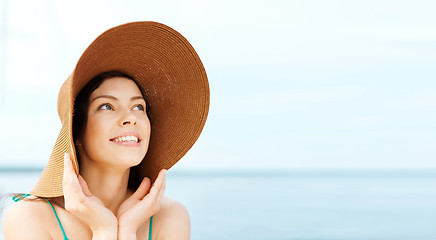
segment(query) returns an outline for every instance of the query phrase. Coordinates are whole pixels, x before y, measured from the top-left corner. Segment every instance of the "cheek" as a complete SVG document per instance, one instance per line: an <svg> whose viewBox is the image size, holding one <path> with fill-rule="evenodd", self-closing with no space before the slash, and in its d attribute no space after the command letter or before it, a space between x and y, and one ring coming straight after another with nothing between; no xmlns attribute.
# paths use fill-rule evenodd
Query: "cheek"
<svg viewBox="0 0 436 240"><path fill-rule="evenodd" d="M146 117L145 117L142 116L137 118L137 130L141 132L142 140L141 147L141 151L143 155L142 158L145 156L148 150L151 132L151 125L149 119Z"/></svg>
<svg viewBox="0 0 436 240"><path fill-rule="evenodd" d="M147 118L143 121L143 125L144 139L142 140L149 142L150 138L151 130L151 124L148 118Z"/></svg>
<svg viewBox="0 0 436 240"><path fill-rule="evenodd" d="M108 137L106 136L107 134L107 127L105 127L105 122L98 119L89 119L84 133L83 140L83 146L86 153L91 157L92 157L93 153L98 152L101 147L109 141Z"/></svg>

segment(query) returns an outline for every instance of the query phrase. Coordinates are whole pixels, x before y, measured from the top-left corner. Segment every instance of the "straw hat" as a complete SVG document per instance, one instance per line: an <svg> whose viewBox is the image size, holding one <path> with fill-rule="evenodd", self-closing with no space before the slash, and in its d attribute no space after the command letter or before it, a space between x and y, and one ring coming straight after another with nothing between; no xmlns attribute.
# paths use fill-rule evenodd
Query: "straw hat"
<svg viewBox="0 0 436 240"><path fill-rule="evenodd" d="M140 179L147 175L153 182L161 168L170 169L192 146L200 135L207 117L209 105L209 86L205 70L200 59L194 49L182 35L168 26L154 22L134 22L115 27L103 33L88 47L79 60L72 74L61 87L58 99L58 112L62 123L62 127L47 165L31 194L42 197L53 197L62 196L63 157L65 152L70 154L75 164L77 175L79 168L73 140L72 127L74 99L87 82L97 75L109 71L119 71L132 76L139 85L145 90L147 103L150 107L149 116L151 124L151 133L149 147L145 157L139 166Z"/></svg>

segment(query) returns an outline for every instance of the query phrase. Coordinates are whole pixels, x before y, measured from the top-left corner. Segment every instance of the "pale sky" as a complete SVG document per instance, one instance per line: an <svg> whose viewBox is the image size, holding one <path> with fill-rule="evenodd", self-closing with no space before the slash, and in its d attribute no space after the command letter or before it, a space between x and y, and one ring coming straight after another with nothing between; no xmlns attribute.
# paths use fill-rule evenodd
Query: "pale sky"
<svg viewBox="0 0 436 240"><path fill-rule="evenodd" d="M210 114L202 135L187 156L176 167L180 169L285 169L310 168L436 168L436 18L434 1L302 1L229 1L198 0L194 1L60 1L0 0L1 17L0 64L0 166L45 166L60 128L56 110L57 93L61 85L73 70L76 62L87 46L103 31L126 22L144 20L157 21L173 27L189 40L201 58L208 74L211 90L211 103Z"/></svg>

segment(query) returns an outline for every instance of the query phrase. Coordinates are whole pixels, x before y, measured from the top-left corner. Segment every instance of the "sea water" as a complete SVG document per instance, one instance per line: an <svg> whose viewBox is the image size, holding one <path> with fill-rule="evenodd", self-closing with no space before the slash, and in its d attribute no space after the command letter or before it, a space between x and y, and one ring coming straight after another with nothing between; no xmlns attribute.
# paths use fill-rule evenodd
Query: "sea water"
<svg viewBox="0 0 436 240"><path fill-rule="evenodd" d="M276 240L410 240L436 240L436 171L398 171L318 170L316 171L257 171L253 172L247 171L216 172L210 171L175 172L169 171L167 182L166 195L183 203L189 211L191 220L191 236L193 240L243 239ZM39 176L40 172L0 172L0 192L29 192ZM6 205L13 204L9 201Z"/></svg>

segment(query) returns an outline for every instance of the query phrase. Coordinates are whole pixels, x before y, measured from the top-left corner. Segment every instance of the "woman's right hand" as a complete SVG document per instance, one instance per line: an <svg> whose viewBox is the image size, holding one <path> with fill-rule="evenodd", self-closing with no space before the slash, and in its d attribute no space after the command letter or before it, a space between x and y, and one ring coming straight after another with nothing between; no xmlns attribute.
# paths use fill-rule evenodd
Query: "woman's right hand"
<svg viewBox="0 0 436 240"><path fill-rule="evenodd" d="M99 238L100 239L117 239L117 230L118 222L116 217L109 209L105 207L102 201L95 196L92 195L85 181L81 176L77 176L73 168L72 161L69 154L65 152L64 159L63 188L65 207L66 210L71 213L89 226L93 233L93 239Z"/></svg>

